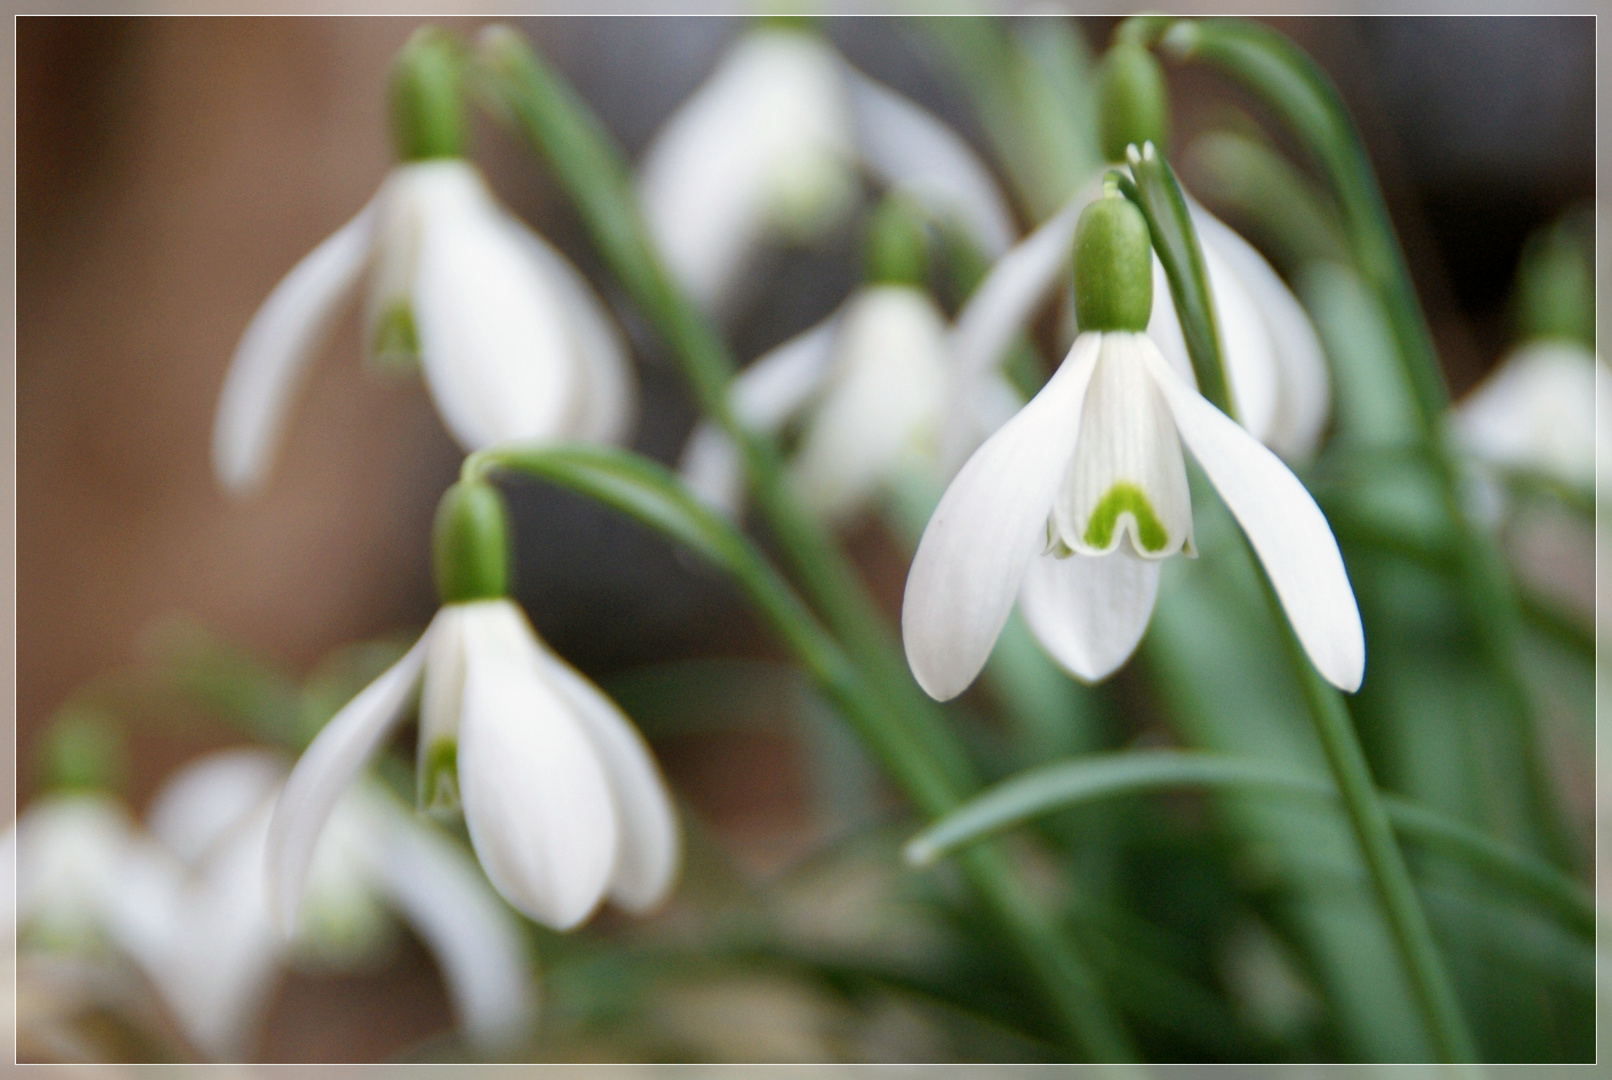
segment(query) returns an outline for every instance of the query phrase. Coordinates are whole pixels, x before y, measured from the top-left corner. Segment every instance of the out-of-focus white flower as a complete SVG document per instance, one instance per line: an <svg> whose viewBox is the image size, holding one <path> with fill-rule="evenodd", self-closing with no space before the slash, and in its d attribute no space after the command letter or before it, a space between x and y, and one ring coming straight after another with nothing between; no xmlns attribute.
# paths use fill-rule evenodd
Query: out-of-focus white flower
<svg viewBox="0 0 1612 1080"><path fill-rule="evenodd" d="M804 29L762 25L743 34L708 79L669 119L646 151L640 172L639 191L650 232L673 272L696 299L712 309L722 309L755 249L772 237L806 240L834 225L855 202L862 172L886 188L904 190L942 216L957 220L989 255L999 255L1015 236L1013 218L989 171L961 138L924 109L851 68L823 37Z"/></svg>
<svg viewBox="0 0 1612 1080"><path fill-rule="evenodd" d="M1231 229L1189 198L1193 222L1201 241L1232 395L1242 424L1250 433L1291 462L1312 457L1323 431L1331 403L1326 361L1313 326L1295 297L1261 255ZM1023 330L1060 284L1068 280L1073 239L1082 212L1101 192L1101 181L1092 181L1051 218L1000 259L958 315L952 342L961 373L989 371L999 364L1015 334ZM1191 383L1194 377L1161 263L1154 257L1154 308L1147 330L1168 361Z"/></svg>
<svg viewBox="0 0 1612 1080"><path fill-rule="evenodd" d="M420 687L421 800L430 809L461 807L476 855L497 891L522 913L559 930L584 921L604 897L635 913L656 906L670 890L679 859L679 836L670 799L649 750L632 724L604 694L542 644L515 603L501 598L445 604L415 647L332 718L297 763L275 808L267 845L271 895L282 925L294 922L326 820L355 775L404 716L416 687Z"/></svg>
<svg viewBox="0 0 1612 1080"><path fill-rule="evenodd" d="M1598 358L1589 347L1563 338L1529 341L1508 355L1485 379L1456 405L1450 419L1452 433L1462 451L1487 466L1547 478L1579 491L1590 492L1595 486L1597 458L1596 411Z"/></svg>
<svg viewBox="0 0 1612 1080"><path fill-rule="evenodd" d="M759 358L734 379L729 393L736 420L753 430L771 435L804 416L801 439L789 467L790 480L808 507L833 520L845 521L862 511L883 485L904 470L916 469L945 482L940 455L942 443L964 441L970 450L1022 405L1022 399L999 373L988 372L971 387L958 387L945 317L928 293L911 285L885 284L864 287L826 320ZM679 469L684 480L705 503L732 517L737 515L743 495L742 465L733 442L707 420L697 427L686 448ZM944 439L940 428L954 394L968 405L956 414L967 430Z"/></svg>
<svg viewBox="0 0 1612 1080"><path fill-rule="evenodd" d="M310 362L367 268L370 278L364 319L366 347L374 354L417 358L446 427L467 451L513 440L575 439L608 442L624 439L634 418L636 389L621 335L586 281L568 261L495 200L477 168L461 158L436 158L399 164L362 212L305 257L271 293L245 330L226 375L213 430L213 466L220 483L230 491L247 492L265 481L293 399Z"/></svg>
<svg viewBox="0 0 1612 1080"><path fill-rule="evenodd" d="M174 774L152 800L145 831L130 821L118 803L101 794L49 796L30 807L17 826L19 929L46 948L81 950L111 946L135 959L194 1046L213 1059L237 1059L248 1049L287 953L287 943L270 920L264 873L264 842L271 809L287 769L279 753L250 747L206 754ZM351 928L332 942L331 921L319 909L333 902L351 912L354 895L370 920L383 918L382 901L413 925L438 959L461 1025L472 1040L493 1047L521 1034L536 1008L536 987L518 922L492 893L471 859L447 838L415 818L380 788L368 784L353 789L335 810L329 837L314 856L317 889L293 944L304 954L326 954L333 943L352 961Z"/></svg>

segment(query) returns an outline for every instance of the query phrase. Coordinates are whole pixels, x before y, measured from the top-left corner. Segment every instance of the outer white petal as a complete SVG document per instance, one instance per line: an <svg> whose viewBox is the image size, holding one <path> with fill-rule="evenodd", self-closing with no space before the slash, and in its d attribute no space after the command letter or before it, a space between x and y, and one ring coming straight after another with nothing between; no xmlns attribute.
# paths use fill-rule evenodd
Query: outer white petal
<svg viewBox="0 0 1612 1080"><path fill-rule="evenodd" d="M670 796L650 750L636 727L605 694L551 651L544 649L549 678L571 705L599 755L609 779L621 829L620 847L609 887L611 901L629 911L644 912L660 904L671 888L680 862L680 832Z"/></svg>
<svg viewBox="0 0 1612 1080"><path fill-rule="evenodd" d="M1157 384L1173 414L1179 433L1244 530L1264 566L1298 638L1322 676L1341 689L1354 692L1363 678L1364 642L1359 613L1336 541L1322 513L1301 483L1276 456L1178 378L1161 358L1148 357Z"/></svg>
<svg viewBox="0 0 1612 1080"><path fill-rule="evenodd" d="M870 172L886 186L906 190L935 212L960 220L987 255L995 259L1011 245L1016 234L1013 216L993 176L966 141L934 115L889 88L847 67L850 100L856 122L859 151Z"/></svg>
<svg viewBox="0 0 1612 1080"><path fill-rule="evenodd" d="M466 162L455 160L410 164L410 196L419 202L420 248L413 293L413 311L423 370L447 427L467 451L509 441L538 441L563 437L572 429L583 403L585 389L562 302L546 273L531 257L528 245L493 200L478 172Z"/></svg>
<svg viewBox="0 0 1612 1080"><path fill-rule="evenodd" d="M1330 380L1325 356L1313 324L1297 299L1265 259L1242 236L1194 203L1193 220L1206 245L1213 249L1245 287L1268 331L1278 373L1278 400L1266 444L1287 460L1304 460L1314 455L1330 411Z"/></svg>
<svg viewBox="0 0 1612 1080"><path fill-rule="evenodd" d="M620 844L620 828L607 773L572 704L555 686L534 635L520 610L507 599L466 604L465 633L467 667L457 762L465 820L475 851L496 890L518 910L554 929L569 929L588 916L603 896L612 877Z"/></svg>
<svg viewBox="0 0 1612 1080"><path fill-rule="evenodd" d="M282 433L290 405L310 360L328 333L364 267L371 249L375 211L373 202L300 261L273 290L248 325L236 349L223 385L213 428L212 455L215 477L227 490L241 494L259 486L266 477Z"/></svg>
<svg viewBox="0 0 1612 1080"><path fill-rule="evenodd" d="M215 846L259 808L266 799L277 791L287 772L287 763L279 752L254 746L213 751L194 759L168 777L151 800L145 815L147 831L186 865L195 865Z"/></svg>
<svg viewBox="0 0 1612 1080"><path fill-rule="evenodd" d="M428 944L440 967L459 1023L480 1045L495 1047L515 1037L535 1018L539 994L528 948L516 919L487 885L474 860L442 834L423 824L383 791L367 786L354 790L353 808L367 823L368 842L358 854L374 884Z"/></svg>
<svg viewBox="0 0 1612 1080"><path fill-rule="evenodd" d="M981 670L1008 615L1031 557L1044 545L1048 514L1078 437L1082 401L1100 350L1102 335L1080 336L1059 369L1030 403L980 447L967 462L942 497L922 537L908 576L901 623L907 656L918 683L933 697L944 701L962 692Z"/></svg>
<svg viewBox="0 0 1612 1080"><path fill-rule="evenodd" d="M294 930L297 906L322 827L345 789L402 717L419 678L432 630L427 633L398 661L338 712L315 737L294 767L275 806L267 837L266 868L270 907L275 921L287 935Z"/></svg>
<svg viewBox="0 0 1612 1080"><path fill-rule="evenodd" d="M117 895L116 865L134 830L121 805L103 795L50 795L31 804L16 822L16 927L32 929L47 941L69 948L91 945L104 930L108 903Z"/></svg>
<svg viewBox="0 0 1612 1080"><path fill-rule="evenodd" d="M1593 352L1582 344L1544 339L1526 344L1509 355L1481 384L1458 403L1450 422L1463 451L1489 464L1541 473L1588 491L1595 483L1595 446L1596 360Z"/></svg>
<svg viewBox="0 0 1612 1080"><path fill-rule="evenodd" d="M905 457L934 459L938 430L952 368L944 316L926 292L906 286L883 286L865 289L849 302L841 323L835 368L824 397L812 415L791 468L791 479L809 507L831 519L844 519L858 512Z"/></svg>
<svg viewBox="0 0 1612 1080"><path fill-rule="evenodd" d="M1101 680L1119 668L1132 655L1147 628L1157 592L1161 562L1134 558L1122 549L1097 557L1076 554L1062 559L1043 554L1032 559L1020 592L1020 607L1028 625L1044 649L1071 674L1090 683Z"/></svg>
<svg viewBox="0 0 1612 1080"><path fill-rule="evenodd" d="M545 273L566 317L584 386L585 402L572 436L586 442L621 444L629 440L637 414L637 386L625 340L601 299L576 267L546 241L513 215L504 215L510 234L526 245L532 260Z"/></svg>
<svg viewBox="0 0 1612 1080"><path fill-rule="evenodd" d="M840 316L838 312L762 355L736 376L728 389L736 418L754 431L775 433L819 392L831 369ZM743 499L743 466L736 445L712 423L701 421L691 435L678 466L679 475L701 501L729 517L737 517Z"/></svg>
<svg viewBox="0 0 1612 1080"><path fill-rule="evenodd" d="M650 232L675 275L703 305L721 307L755 247L779 226L808 235L848 205L854 193L852 127L841 62L831 48L814 34L760 28L743 36L706 81L668 120L644 154L638 190Z"/></svg>

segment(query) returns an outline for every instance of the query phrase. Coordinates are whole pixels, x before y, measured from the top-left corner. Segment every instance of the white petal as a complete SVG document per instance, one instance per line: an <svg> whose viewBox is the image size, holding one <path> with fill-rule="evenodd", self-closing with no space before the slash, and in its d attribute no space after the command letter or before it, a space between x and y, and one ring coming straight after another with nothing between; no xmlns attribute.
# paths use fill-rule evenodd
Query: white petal
<svg viewBox="0 0 1612 1080"><path fill-rule="evenodd" d="M432 775L432 770L440 767L443 746L456 750L463 700L466 663L464 653L465 604L447 604L440 609L432 624L426 640L427 650L422 678L418 725L417 772L421 809L455 812L459 807L457 770L445 775Z"/></svg>
<svg viewBox="0 0 1612 1080"><path fill-rule="evenodd" d="M994 259L1009 247L1016 233L1013 217L990 170L958 134L932 114L901 95L847 66L850 100L856 121L859 150L870 172L886 186L907 191L939 215L952 217L965 226L986 255Z"/></svg>
<svg viewBox="0 0 1612 1080"><path fill-rule="evenodd" d="M1595 444L1596 360L1593 352L1581 344L1546 339L1527 344L1509 354L1483 382L1459 402L1450 421L1464 452L1493 465L1540 473L1587 490L1595 481Z"/></svg>
<svg viewBox="0 0 1612 1080"><path fill-rule="evenodd" d="M1043 545L1048 514L1078 437L1082 401L1100 350L1102 335L1089 333L1078 338L1068 356L1041 392L972 456L943 495L921 539L910 570L903 603L902 624L907 657L919 684L933 697L944 701L962 692L981 670L1010 611L1030 559Z"/></svg>
<svg viewBox="0 0 1612 1080"><path fill-rule="evenodd" d="M561 300L520 234L514 231L473 167L459 160L412 164L412 197L419 201L421 232L419 260L413 292L413 310L423 370L447 427L467 451L513 441L542 441L566 436L582 408L584 388Z"/></svg>
<svg viewBox="0 0 1612 1080"><path fill-rule="evenodd" d="M1360 616L1335 538L1318 506L1292 472L1275 455L1180 380L1161 358L1148 357L1157 384L1172 412L1180 435L1246 533L1266 571L1300 642L1321 674L1336 687L1353 693L1363 678L1364 644Z"/></svg>
<svg viewBox="0 0 1612 1080"><path fill-rule="evenodd" d="M937 430L953 365L947 351L945 317L926 292L907 286L884 286L864 289L848 303L841 323L834 372L820 404L813 413L791 467L791 480L810 509L834 520L857 514L905 458L935 459Z"/></svg>
<svg viewBox="0 0 1612 1080"><path fill-rule="evenodd" d="M518 910L554 929L569 929L585 919L603 897L616 864L620 831L608 777L580 718L549 676L534 635L520 610L506 599L466 605L466 677L458 756L461 796L467 828L481 864L498 892Z"/></svg>
<svg viewBox="0 0 1612 1080"><path fill-rule="evenodd" d="M620 848L608 891L612 902L630 911L643 912L656 906L666 897L676 876L680 858L680 835L671 799L650 750L636 727L606 695L552 652L544 649L549 678L570 704L592 742L609 777L620 827Z"/></svg>
<svg viewBox="0 0 1612 1080"><path fill-rule="evenodd" d="M755 431L773 434L819 392L830 371L840 314L836 313L764 354L735 376L728 390L736 420ZM744 470L737 448L726 434L708 421L700 421L688 441L678 467L679 475L700 501L728 517L737 517L743 501Z"/></svg>
<svg viewBox="0 0 1612 1080"><path fill-rule="evenodd" d="M277 791L287 773L287 763L280 753L265 747L235 747L204 754L190 761L166 779L148 804L145 816L147 831L186 864L193 866Z"/></svg>
<svg viewBox="0 0 1612 1080"><path fill-rule="evenodd" d="M1103 556L1072 555L1063 559L1044 554L1032 559L1020 592L1020 608L1033 634L1052 658L1073 675L1088 682L1100 681L1119 668L1134 652L1147 628L1157 592L1161 562L1136 558L1121 549Z"/></svg>
<svg viewBox="0 0 1612 1080"><path fill-rule="evenodd" d="M1330 410L1330 382L1326 360L1317 333L1303 307L1265 259L1242 236L1194 203L1193 220L1206 246L1212 247L1243 285L1266 326L1277 367L1278 387L1276 410L1265 443L1289 461L1309 459L1316 450Z"/></svg>
<svg viewBox="0 0 1612 1080"><path fill-rule="evenodd" d="M16 822L16 928L29 927L48 940L70 947L92 944L104 930L109 902L117 898L116 865L134 830L120 804L101 794L50 795L33 802Z"/></svg>
<svg viewBox="0 0 1612 1080"><path fill-rule="evenodd" d="M758 29L744 35L697 91L668 119L643 156L638 192L649 230L672 272L699 302L714 309L722 307L756 247L781 225L804 235L824 228L854 197L852 123L840 60L817 35L789 30Z"/></svg>
<svg viewBox="0 0 1612 1080"><path fill-rule="evenodd" d="M1192 517L1183 456L1169 411L1154 384L1147 365L1149 357L1165 363L1147 334L1116 332L1102 335L1101 350L1082 407L1079 438L1053 507L1055 524L1064 546L1091 557L1117 550L1129 534L1131 553L1143 558L1164 558L1192 548Z"/></svg>
<svg viewBox="0 0 1612 1080"><path fill-rule="evenodd" d="M422 670L431 629L398 661L341 709L315 737L294 767L275 806L267 840L267 878L274 921L288 934L293 931L303 886L322 828L342 793L402 717Z"/></svg>
<svg viewBox="0 0 1612 1080"><path fill-rule="evenodd" d="M432 951L441 971L460 1026L480 1045L494 1049L518 1036L535 1017L539 991L521 928L513 916L487 885L474 860L442 834L420 822L382 790L368 785L354 791L356 807L370 826L370 839L360 855L375 884Z"/></svg>
<svg viewBox="0 0 1612 1080"><path fill-rule="evenodd" d="M370 254L375 214L373 202L301 260L273 290L247 326L233 356L223 386L214 423L212 445L213 468L219 483L231 492L244 493L260 485L267 476L294 394L311 359L331 328L344 300L348 297Z"/></svg>
<svg viewBox="0 0 1612 1080"><path fill-rule="evenodd" d="M510 234L527 246L529 255L546 276L565 316L584 385L585 403L572 436L585 442L622 444L629 440L637 414L637 385L623 337L599 296L573 264L516 217L504 215Z"/></svg>

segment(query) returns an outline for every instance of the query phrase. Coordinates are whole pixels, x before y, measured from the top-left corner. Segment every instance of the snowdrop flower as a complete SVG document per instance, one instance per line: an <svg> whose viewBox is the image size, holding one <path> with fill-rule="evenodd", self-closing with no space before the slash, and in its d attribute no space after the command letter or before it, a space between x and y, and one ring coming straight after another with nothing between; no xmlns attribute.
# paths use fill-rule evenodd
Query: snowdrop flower
<svg viewBox="0 0 1612 1080"><path fill-rule="evenodd" d="M862 171L881 186L914 196L939 216L956 219L991 257L1003 252L1015 234L1012 216L990 173L963 140L927 111L850 67L820 35L802 28L765 24L747 31L721 60L707 81L672 115L646 151L640 171L639 194L650 232L673 273L699 302L718 311L726 305L753 251L771 237L806 241L836 224L856 201Z"/></svg>
<svg viewBox="0 0 1612 1080"><path fill-rule="evenodd" d="M336 318L367 272L364 333L369 354L387 362L419 363L444 423L467 452L503 441L565 439L611 442L625 437L633 419L636 392L621 335L581 273L494 198L477 168L461 157L456 63L447 40L430 31L417 35L400 58L394 84L400 161L365 209L297 264L268 297L242 335L223 385L213 432L213 465L221 485L237 493L257 488L266 477L298 386Z"/></svg>
<svg viewBox="0 0 1612 1080"><path fill-rule="evenodd" d="M1141 639L1156 597L1160 559L1193 551L1191 510L1182 451L1184 441L1250 539L1302 644L1322 675L1345 691L1359 688L1365 651L1358 612L1335 539L1315 502L1276 456L1196 392L1145 333L1153 303L1147 227L1138 209L1114 195L1084 210L1076 238L1075 298L1082 331L1060 368L1030 403L974 453L944 494L922 537L907 580L902 623L907 656L919 684L941 701L960 694L980 672L1017 596L1033 633L1057 661L1083 680L1103 679L1127 659Z"/></svg>
<svg viewBox="0 0 1612 1080"><path fill-rule="evenodd" d="M606 897L631 912L654 908L669 892L678 864L679 836L669 796L643 738L610 699L541 643L517 605L507 598L506 526L499 495L485 483L461 482L449 490L438 513L436 539L437 579L444 606L409 652L340 711L310 744L287 781L269 828L268 861L272 903L283 926L294 921L322 831L343 790L402 720L416 689L420 688L420 805L435 812L461 809L475 853L497 892L522 913L557 930L577 926Z"/></svg>
<svg viewBox="0 0 1612 1080"><path fill-rule="evenodd" d="M98 793L51 797L32 806L18 825L19 922L49 942L108 943L138 962L192 1044L213 1060L236 1059L248 1050L287 955L287 944L270 919L264 876L264 841L270 813L287 768L277 753L255 747L204 754L171 777L154 797L142 830L115 801ZM364 784L343 798L314 860L315 897L293 943L301 954L325 954L334 943L349 963L357 958L350 926L333 942L328 908L382 920L384 903L404 917L433 951L442 969L460 1025L482 1047L498 1046L522 1032L536 1008L536 991L517 921L492 893L468 856L442 834L418 821L380 788ZM372 945L381 940L373 929L356 937ZM74 937L63 939L64 924L76 928Z"/></svg>
<svg viewBox="0 0 1612 1080"><path fill-rule="evenodd" d="M759 358L735 378L729 393L736 419L752 430L772 435L804 415L801 439L789 466L790 481L808 508L832 520L845 521L862 511L885 483L908 469L934 475L939 467L940 427L954 393L970 405L962 414L976 444L1023 403L1014 389L995 371L968 388L956 386L946 318L922 284L928 270L924 224L893 198L872 217L868 247L869 281L827 319ZM737 448L715 425L706 420L695 429L680 464L681 476L702 501L731 517L738 515L744 480Z"/></svg>

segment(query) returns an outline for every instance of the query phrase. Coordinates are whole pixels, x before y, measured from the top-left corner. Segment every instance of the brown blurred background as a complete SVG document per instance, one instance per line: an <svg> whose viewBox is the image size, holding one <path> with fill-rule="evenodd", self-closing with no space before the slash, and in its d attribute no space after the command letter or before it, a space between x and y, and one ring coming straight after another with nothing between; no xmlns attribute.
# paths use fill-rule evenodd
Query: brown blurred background
<svg viewBox="0 0 1612 1080"><path fill-rule="evenodd" d="M212 412L229 354L252 312L288 268L364 203L389 167L383 93L388 62L417 19L99 19L21 18L17 25L17 208L18 758L21 801L33 794L35 738L54 710L87 678L133 662L141 635L158 618L182 612L299 676L334 645L426 621L433 608L426 541L431 511L459 460L416 379L377 379L359 365L355 318L349 316L313 372L269 487L252 501L230 502L213 485L207 460ZM1593 21L1582 19L1294 20L1282 23L1339 81L1369 137L1457 392L1471 385L1505 348L1504 298L1526 233L1593 192ZM520 596L555 646L594 676L660 658L755 650L729 596L710 578L614 518L549 492L519 491ZM633 153L710 67L740 23L728 19L535 20L526 25ZM359 996L343 984L303 980L281 995L262 1052L267 1060L376 1059L448 1018L440 989L417 949ZM854 63L933 108L982 145L962 92L908 25L889 20L834 20L828 29ZM736 328L739 353L748 357L828 313L854 281L854 261L829 254L780 263L782 301ZM567 210L518 146L482 124L477 154L505 198L573 257L613 299ZM673 458L693 416L668 360L637 338L646 407L637 446L665 461ZM239 741L226 731L138 736L130 795L138 804L166 771L207 744ZM303 1023L339 1002L351 1015L339 1025ZM1095 49L1105 43L1111 20L1085 23ZM1186 136L1198 120L1185 93L1178 125Z"/></svg>

